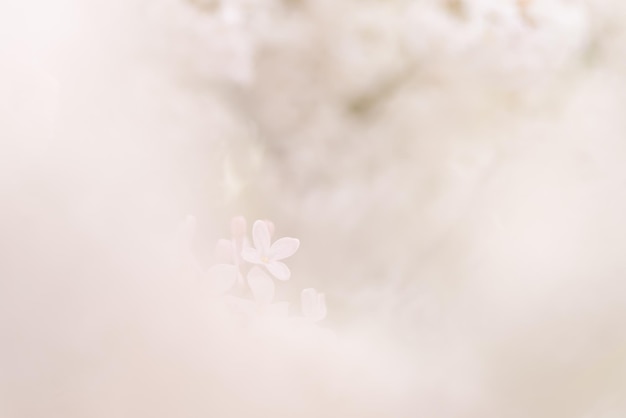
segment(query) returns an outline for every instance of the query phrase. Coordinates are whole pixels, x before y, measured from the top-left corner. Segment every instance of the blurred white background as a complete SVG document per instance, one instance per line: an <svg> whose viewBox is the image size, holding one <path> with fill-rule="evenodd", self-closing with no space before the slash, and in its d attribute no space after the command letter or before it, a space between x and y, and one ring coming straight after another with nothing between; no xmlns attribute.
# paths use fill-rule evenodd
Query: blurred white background
<svg viewBox="0 0 626 418"><path fill-rule="evenodd" d="M626 220L626 71L626 5L616 0L0 0L0 417L283 417L610 418L626 416ZM329 314L324 323L343 342L319 342L303 348L240 336L216 320L195 279L173 269L175 231L189 213L199 220L194 250L203 265L211 263L215 240L228 236L231 216L274 220L278 235L300 238L300 251L288 262L293 274L281 296L296 301L300 289L313 286L325 292Z"/></svg>

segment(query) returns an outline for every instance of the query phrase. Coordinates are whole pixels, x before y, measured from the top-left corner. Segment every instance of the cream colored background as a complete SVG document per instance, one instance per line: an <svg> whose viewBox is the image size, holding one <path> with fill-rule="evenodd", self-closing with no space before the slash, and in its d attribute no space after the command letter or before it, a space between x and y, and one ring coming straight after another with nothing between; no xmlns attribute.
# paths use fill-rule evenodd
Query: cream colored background
<svg viewBox="0 0 626 418"><path fill-rule="evenodd" d="M236 417L267 416L499 418L612 418L626 415L625 190L625 7L618 1L260 0L4 1L0 5L0 417ZM326 292L329 312L325 325L346 341L292 348L275 341L241 339L211 320L211 311L192 279L170 269L175 230L188 213L198 217L197 256L208 266L214 240L227 234L231 215L273 219L279 234L300 238L302 247L289 263L294 275L281 296L296 301L298 289L312 286Z"/></svg>

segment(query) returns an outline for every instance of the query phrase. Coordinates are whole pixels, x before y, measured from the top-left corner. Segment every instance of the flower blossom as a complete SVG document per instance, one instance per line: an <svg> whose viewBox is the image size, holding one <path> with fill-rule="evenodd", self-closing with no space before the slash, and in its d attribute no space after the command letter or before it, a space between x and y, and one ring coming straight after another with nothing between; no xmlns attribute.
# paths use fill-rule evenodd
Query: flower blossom
<svg viewBox="0 0 626 418"><path fill-rule="evenodd" d="M249 300L242 298L232 296L228 298L231 306L240 312L250 316L260 316L283 317L287 316L289 303L285 302L272 303L275 292L274 282L261 268L254 266L247 275L247 282L254 300Z"/></svg>
<svg viewBox="0 0 626 418"><path fill-rule="evenodd" d="M299 239L286 237L276 240L272 245L270 229L266 221L256 220L253 226L253 239L254 247L244 247L240 255L245 261L263 266L275 277L280 280L288 280L291 274L289 269L281 260L291 256L296 252L299 246Z"/></svg>

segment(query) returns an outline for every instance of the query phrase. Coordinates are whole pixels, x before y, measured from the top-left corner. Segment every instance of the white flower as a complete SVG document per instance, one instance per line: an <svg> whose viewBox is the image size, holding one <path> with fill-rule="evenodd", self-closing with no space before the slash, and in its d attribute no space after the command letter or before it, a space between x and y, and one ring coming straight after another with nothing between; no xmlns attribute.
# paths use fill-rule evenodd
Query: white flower
<svg viewBox="0 0 626 418"><path fill-rule="evenodd" d="M322 293L318 293L314 288L308 288L301 291L302 312L305 318L314 322L320 321L325 318L327 313L325 301L325 295Z"/></svg>
<svg viewBox="0 0 626 418"><path fill-rule="evenodd" d="M275 286L273 280L261 269L255 266L249 272L247 276L247 281L253 297L253 301L237 297L229 297L228 300L233 308L238 311L247 315L254 316L277 316L282 317L287 316L288 310L288 302L282 302L272 303L275 291Z"/></svg>
<svg viewBox="0 0 626 418"><path fill-rule="evenodd" d="M270 231L268 225L265 221L257 220L253 226L253 239L254 247L249 247L243 248L241 255L244 260L251 263L265 266L270 273L279 280L288 280L290 277L290 270L285 264L279 261L293 255L297 250L299 246L299 240L294 238L280 238L272 244Z"/></svg>

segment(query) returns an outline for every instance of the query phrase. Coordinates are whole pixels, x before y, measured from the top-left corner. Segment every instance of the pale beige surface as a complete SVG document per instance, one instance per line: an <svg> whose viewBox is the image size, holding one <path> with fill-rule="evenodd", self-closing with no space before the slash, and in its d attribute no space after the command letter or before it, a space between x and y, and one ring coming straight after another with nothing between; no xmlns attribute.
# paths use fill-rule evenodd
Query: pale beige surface
<svg viewBox="0 0 626 418"><path fill-rule="evenodd" d="M626 221L625 31L626 9L619 1L399 1L178 1L5 1L0 8L0 417L249 417L610 418L626 416ZM189 213L199 218L196 251L202 264L209 265L215 239L227 236L230 216L242 213L250 219L271 218L280 234L299 238L302 246L289 262L293 277L279 296L295 301L301 288L314 287L326 293L329 315L324 322L337 336L252 335L233 332L217 315L202 285L176 267L175 230Z"/></svg>

